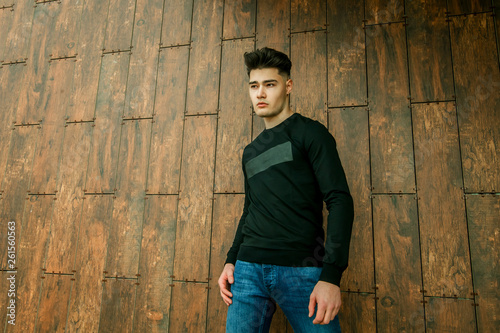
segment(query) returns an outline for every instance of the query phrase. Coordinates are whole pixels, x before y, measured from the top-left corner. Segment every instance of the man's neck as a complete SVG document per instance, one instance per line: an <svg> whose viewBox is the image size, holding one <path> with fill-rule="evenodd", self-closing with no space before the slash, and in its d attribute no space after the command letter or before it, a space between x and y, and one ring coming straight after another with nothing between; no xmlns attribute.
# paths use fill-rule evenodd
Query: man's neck
<svg viewBox="0 0 500 333"><path fill-rule="evenodd" d="M281 112L277 115L273 117L263 117L266 129L270 129L278 125L284 121L291 116L294 112L292 111L287 107Z"/></svg>

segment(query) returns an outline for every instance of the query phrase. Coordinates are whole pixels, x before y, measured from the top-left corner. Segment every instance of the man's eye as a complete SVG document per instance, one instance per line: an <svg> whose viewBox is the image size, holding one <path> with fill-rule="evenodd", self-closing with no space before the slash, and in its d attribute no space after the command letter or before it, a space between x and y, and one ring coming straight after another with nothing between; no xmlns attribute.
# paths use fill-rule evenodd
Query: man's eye
<svg viewBox="0 0 500 333"><path fill-rule="evenodd" d="M267 84L268 87L272 87L275 85L272 83Z"/></svg>
<svg viewBox="0 0 500 333"><path fill-rule="evenodd" d="M251 85L250 88L253 89L257 88L257 86L255 85Z"/></svg>

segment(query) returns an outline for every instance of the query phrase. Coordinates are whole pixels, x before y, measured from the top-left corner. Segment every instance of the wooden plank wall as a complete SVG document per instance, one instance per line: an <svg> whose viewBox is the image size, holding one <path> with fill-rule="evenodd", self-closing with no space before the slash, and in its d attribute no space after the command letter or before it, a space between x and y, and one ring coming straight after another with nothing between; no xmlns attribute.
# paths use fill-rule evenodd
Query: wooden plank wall
<svg viewBox="0 0 500 333"><path fill-rule="evenodd" d="M295 86L291 96L291 109L323 122L335 136L354 200L356 210L349 266L342 281L341 324L344 332L495 332L500 326L500 111L499 0L356 0L351 2L336 0L180 0L84 0L80 1L0 0L0 330L4 332L224 332L226 308L219 295L217 281L239 220L244 200L240 157L244 147L263 130L263 121L254 115L247 93L247 80L242 53L269 45L290 55ZM15 222L16 265L8 261L8 222ZM272 332L293 332L279 308L272 325ZM15 301L16 326L8 323L11 299ZM10 277L15 275L15 297L9 297Z"/></svg>

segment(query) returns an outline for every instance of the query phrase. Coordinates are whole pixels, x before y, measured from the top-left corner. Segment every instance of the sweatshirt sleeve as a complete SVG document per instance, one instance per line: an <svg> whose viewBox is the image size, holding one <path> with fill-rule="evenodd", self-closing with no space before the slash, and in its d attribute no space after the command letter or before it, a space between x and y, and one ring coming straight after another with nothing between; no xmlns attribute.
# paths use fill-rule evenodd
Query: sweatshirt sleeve
<svg viewBox="0 0 500 333"><path fill-rule="evenodd" d="M336 143L334 138L322 124L318 122L312 122L311 128L310 126L305 134L305 143L309 159L313 169L329 213L328 214L328 221L325 246L325 255L323 259L323 269L320 278L321 281L329 282L339 286L342 274L347 267L351 234L354 215L353 202L348 186L344 171L336 148Z"/></svg>

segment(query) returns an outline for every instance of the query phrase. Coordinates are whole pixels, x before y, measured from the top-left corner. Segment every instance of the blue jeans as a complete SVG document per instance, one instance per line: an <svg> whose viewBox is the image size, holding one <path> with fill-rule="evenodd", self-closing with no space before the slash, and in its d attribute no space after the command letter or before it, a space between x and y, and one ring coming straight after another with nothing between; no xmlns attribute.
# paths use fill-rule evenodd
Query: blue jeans
<svg viewBox="0 0 500 333"><path fill-rule="evenodd" d="M228 309L226 327L226 333L268 332L277 303L282 310L296 333L327 332L341 333L338 316L327 325L312 324L316 313L310 318L308 308L310 295L319 279L322 268L312 267L291 267L251 263L237 260L235 267L234 276L234 282L231 287L232 296L232 303Z"/></svg>

